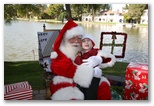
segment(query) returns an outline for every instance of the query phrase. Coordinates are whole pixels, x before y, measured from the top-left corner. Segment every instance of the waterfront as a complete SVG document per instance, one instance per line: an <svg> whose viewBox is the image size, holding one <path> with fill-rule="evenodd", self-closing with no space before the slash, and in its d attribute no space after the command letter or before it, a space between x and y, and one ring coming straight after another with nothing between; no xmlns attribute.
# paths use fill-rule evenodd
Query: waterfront
<svg viewBox="0 0 154 106"><path fill-rule="evenodd" d="M16 21L9 25L9 26L4 24L4 61L21 61L38 60L38 41L37 32L42 32L43 30L43 24L45 24L47 28L53 28L60 29L62 28L64 24L52 23L43 22L23 21ZM81 23L80 23L84 28L86 32L94 36L96 41L96 47L99 47L100 37L100 33L103 31L109 31L124 32L128 34L128 35L125 58L121 59L117 59L118 61L129 62L139 62L148 63L148 27L138 27L130 28L119 26L114 25L110 25L104 24L106 25L101 24Z"/></svg>

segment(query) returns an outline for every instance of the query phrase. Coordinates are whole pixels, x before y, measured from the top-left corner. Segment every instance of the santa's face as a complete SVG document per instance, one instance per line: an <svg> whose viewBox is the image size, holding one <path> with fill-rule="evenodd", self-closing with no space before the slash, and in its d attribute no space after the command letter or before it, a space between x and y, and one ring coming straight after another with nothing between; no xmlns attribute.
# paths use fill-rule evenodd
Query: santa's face
<svg viewBox="0 0 154 106"><path fill-rule="evenodd" d="M79 35L80 36L75 36L69 39L68 40L68 41L71 45L75 47L79 47L81 42L81 36Z"/></svg>
<svg viewBox="0 0 154 106"><path fill-rule="evenodd" d="M60 46L60 49L67 57L72 59L73 60L74 60L77 53L77 52L81 51L81 44L80 46L81 42L81 37L79 36L75 36L71 38L62 42Z"/></svg>

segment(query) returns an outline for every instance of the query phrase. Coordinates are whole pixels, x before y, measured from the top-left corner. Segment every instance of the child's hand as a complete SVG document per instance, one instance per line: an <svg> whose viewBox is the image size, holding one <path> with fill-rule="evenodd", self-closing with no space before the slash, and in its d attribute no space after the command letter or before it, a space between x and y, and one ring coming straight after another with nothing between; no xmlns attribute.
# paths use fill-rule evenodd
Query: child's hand
<svg viewBox="0 0 154 106"><path fill-rule="evenodd" d="M99 67L95 67L94 70L94 77L99 78L102 76L102 71Z"/></svg>
<svg viewBox="0 0 154 106"><path fill-rule="evenodd" d="M79 52L78 51L77 56L82 56L82 54L83 53Z"/></svg>
<svg viewBox="0 0 154 106"><path fill-rule="evenodd" d="M88 65L94 67L95 67L102 63L102 58L99 56L92 56L87 59L84 59L83 61L84 63L82 64Z"/></svg>

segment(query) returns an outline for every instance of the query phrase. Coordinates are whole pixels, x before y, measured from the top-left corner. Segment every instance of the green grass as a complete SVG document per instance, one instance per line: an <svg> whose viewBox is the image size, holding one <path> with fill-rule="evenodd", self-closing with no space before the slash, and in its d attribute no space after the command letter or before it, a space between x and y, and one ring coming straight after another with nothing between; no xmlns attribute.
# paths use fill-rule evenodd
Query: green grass
<svg viewBox="0 0 154 106"><path fill-rule="evenodd" d="M124 76L125 74L126 68L129 63L120 62L116 62L113 67L110 67L103 69L102 73L103 71L103 74L115 75L120 76Z"/></svg>
<svg viewBox="0 0 154 106"><path fill-rule="evenodd" d="M34 90L45 89L45 81L43 75L44 71L41 66L40 66L38 61L24 61L20 62L4 62L4 84L7 85L5 84L10 84L24 81L28 81L32 87L33 89ZM103 73L106 74L114 75L118 75L120 76L125 75L125 71L128 64L129 63L118 62L117 61L113 67L108 67L110 68L103 69ZM123 90L123 86L117 86L114 85L110 87L114 88L113 89L117 91L117 93L121 94L122 95Z"/></svg>
<svg viewBox="0 0 154 106"><path fill-rule="evenodd" d="M27 61L29 62L25 61L26 62L22 61L24 62L4 62L4 83L5 85L8 84L20 82L24 81L28 81L32 87L32 88L36 90L37 89L44 89L45 87L45 81L43 79L43 73L44 71L39 64L39 62L37 61Z"/></svg>

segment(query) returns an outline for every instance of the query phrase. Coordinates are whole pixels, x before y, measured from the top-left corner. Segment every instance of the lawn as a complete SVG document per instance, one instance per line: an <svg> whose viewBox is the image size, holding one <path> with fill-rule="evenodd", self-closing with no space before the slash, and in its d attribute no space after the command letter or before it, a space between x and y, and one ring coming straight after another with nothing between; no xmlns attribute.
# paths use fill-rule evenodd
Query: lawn
<svg viewBox="0 0 154 106"><path fill-rule="evenodd" d="M46 89L45 88L45 81L43 75L44 71L42 67L40 66L38 61L23 61L21 62L4 62L4 84L9 84L18 82L27 81L29 82L33 89L34 90ZM114 66L109 68L103 69L103 74L107 75L106 74L119 76L123 76L125 75L125 71L128 64L129 63L117 62L116 62ZM125 87L118 82L114 82L114 84L112 84L111 88L115 90L118 94L123 95L123 87Z"/></svg>
<svg viewBox="0 0 154 106"><path fill-rule="evenodd" d="M45 87L45 83L43 79L43 73L44 71L41 66L40 66L38 61L23 61L21 62L4 62L4 84L9 84L18 82L27 81L29 82L33 89L44 89Z"/></svg>
<svg viewBox="0 0 154 106"><path fill-rule="evenodd" d="M116 62L114 66L112 67L110 67L103 69L103 73L105 74L114 75L121 76L125 75L125 71L127 66L129 63L120 62Z"/></svg>

